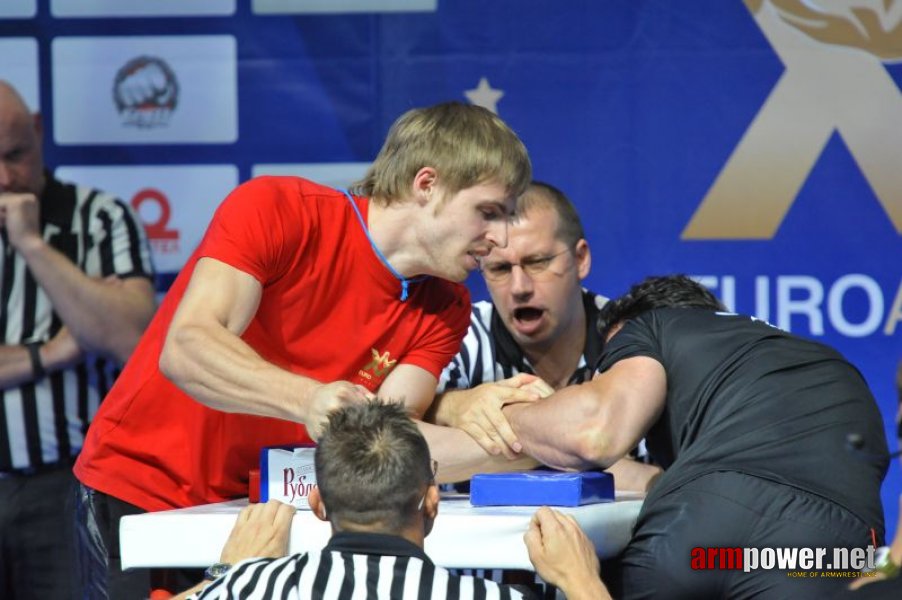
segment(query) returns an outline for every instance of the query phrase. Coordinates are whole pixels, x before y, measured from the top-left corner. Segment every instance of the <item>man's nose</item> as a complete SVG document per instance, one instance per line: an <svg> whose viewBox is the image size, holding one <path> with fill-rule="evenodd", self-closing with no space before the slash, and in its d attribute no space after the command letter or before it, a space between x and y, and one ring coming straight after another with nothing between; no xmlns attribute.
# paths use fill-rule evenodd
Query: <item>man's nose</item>
<svg viewBox="0 0 902 600"><path fill-rule="evenodd" d="M499 219L499 220L491 224L486 235L487 240L491 242L495 247L504 248L507 246L508 234L508 228L509 224L508 219Z"/></svg>
<svg viewBox="0 0 902 600"><path fill-rule="evenodd" d="M530 275L519 265L512 265L511 270L511 292L515 297L522 298L531 296L533 292L533 281Z"/></svg>

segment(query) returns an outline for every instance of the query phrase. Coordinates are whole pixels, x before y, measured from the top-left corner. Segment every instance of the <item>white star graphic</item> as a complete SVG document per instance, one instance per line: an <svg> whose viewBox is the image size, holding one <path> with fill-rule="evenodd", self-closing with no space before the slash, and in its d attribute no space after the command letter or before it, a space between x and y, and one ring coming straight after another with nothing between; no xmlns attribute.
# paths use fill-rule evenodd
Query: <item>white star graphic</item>
<svg viewBox="0 0 902 600"><path fill-rule="evenodd" d="M504 92L499 89L493 89L486 77L482 77L475 89L465 90L464 94L471 104L484 107L497 115L497 102L504 96Z"/></svg>

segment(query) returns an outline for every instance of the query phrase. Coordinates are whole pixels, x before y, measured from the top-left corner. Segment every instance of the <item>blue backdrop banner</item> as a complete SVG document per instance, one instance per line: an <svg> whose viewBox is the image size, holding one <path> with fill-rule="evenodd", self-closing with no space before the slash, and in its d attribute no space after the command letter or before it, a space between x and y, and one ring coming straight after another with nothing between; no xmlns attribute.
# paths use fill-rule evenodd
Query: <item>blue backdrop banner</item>
<svg viewBox="0 0 902 600"><path fill-rule="evenodd" d="M470 101L493 109L521 135L533 158L536 177L562 188L583 215L595 262L586 286L612 297L646 275L680 271L699 277L735 309L839 348L863 373L878 398L893 448L897 405L894 376L902 348L902 2L751 0L606 0L346 0L341 2L214 0L193 3L134 0L14 0L0 5L0 77L12 80L46 121L48 162L68 178L109 189L134 203L148 228L163 283L175 273L198 240L217 203L235 184L259 173L300 173L338 186L356 179L375 155L390 123L406 109L447 100ZM883 489L889 528L895 528L902 477L896 461ZM469 281L477 298L486 296L478 276Z"/></svg>

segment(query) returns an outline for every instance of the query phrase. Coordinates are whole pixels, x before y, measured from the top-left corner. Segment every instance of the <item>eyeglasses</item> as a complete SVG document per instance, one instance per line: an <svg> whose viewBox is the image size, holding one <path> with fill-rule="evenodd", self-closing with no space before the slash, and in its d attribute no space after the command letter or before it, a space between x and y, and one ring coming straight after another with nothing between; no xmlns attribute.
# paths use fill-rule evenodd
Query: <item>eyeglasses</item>
<svg viewBox="0 0 902 600"><path fill-rule="evenodd" d="M481 265L480 269L486 280L497 282L504 281L510 278L514 266L519 266L525 273L531 277L539 276L543 273L547 271L554 259L559 256L570 251L568 248L551 255L528 258L518 263L503 262L489 263L485 263Z"/></svg>
<svg viewBox="0 0 902 600"><path fill-rule="evenodd" d="M430 484L434 484L437 472L438 466L438 461L435 459L431 459L431 471L432 475L431 479ZM417 506L417 511L422 510L425 502L425 498L429 488L427 486L427 490L424 494Z"/></svg>

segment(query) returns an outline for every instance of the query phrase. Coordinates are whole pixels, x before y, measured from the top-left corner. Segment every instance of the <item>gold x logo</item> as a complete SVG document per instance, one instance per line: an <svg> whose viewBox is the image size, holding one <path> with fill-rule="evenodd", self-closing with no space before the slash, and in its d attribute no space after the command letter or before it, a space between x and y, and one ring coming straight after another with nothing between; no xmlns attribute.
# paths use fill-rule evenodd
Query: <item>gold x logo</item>
<svg viewBox="0 0 902 600"><path fill-rule="evenodd" d="M389 359L390 353L387 351L381 354L375 348L371 348L371 351L373 359L363 367L364 371L370 370L376 377L381 377L389 372L397 363L397 359L393 360Z"/></svg>
<svg viewBox="0 0 902 600"><path fill-rule="evenodd" d="M772 239L834 130L840 134L898 233L902 232L902 95L880 61L902 61L902 0L745 0L746 4L786 69L681 235L683 239Z"/></svg>

